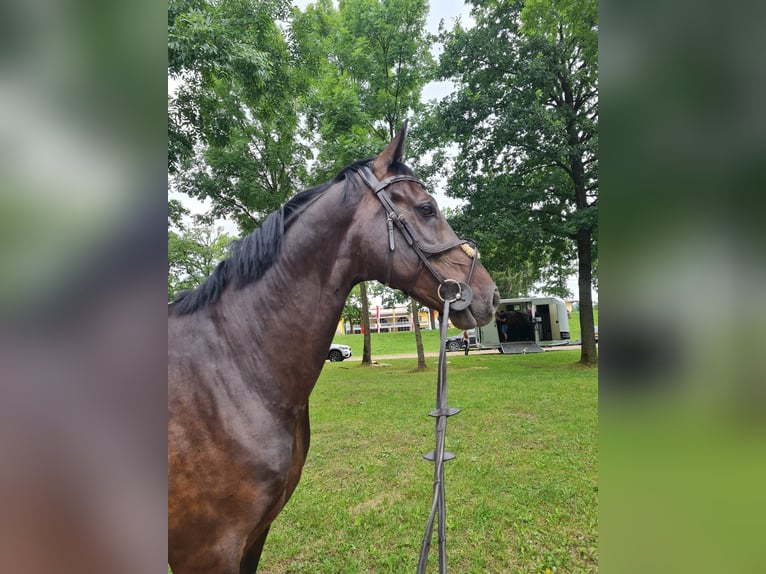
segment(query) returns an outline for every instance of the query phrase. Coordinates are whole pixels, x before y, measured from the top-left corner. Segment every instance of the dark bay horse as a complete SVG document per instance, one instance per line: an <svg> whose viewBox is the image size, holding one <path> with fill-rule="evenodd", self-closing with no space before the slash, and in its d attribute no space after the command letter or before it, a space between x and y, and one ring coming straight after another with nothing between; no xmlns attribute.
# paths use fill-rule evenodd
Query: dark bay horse
<svg viewBox="0 0 766 574"><path fill-rule="evenodd" d="M178 297L168 308L168 556L174 574L247 574L255 573L270 526L297 486L309 447L309 397L322 368L346 299L354 285L365 280L377 280L403 290L426 306L442 310L443 285L467 282L473 295L466 307L449 315L455 325L464 330L489 322L499 301L497 290L474 250L454 234L431 197L402 161L406 125L378 157L347 167L329 183L303 191L270 216L257 231L233 244L229 255L200 287Z"/></svg>
<svg viewBox="0 0 766 574"><path fill-rule="evenodd" d="M512 310L506 312L507 316L507 320L509 337L509 341L513 342L518 341L535 341L534 331L534 327L531 321L531 316L523 312Z"/></svg>

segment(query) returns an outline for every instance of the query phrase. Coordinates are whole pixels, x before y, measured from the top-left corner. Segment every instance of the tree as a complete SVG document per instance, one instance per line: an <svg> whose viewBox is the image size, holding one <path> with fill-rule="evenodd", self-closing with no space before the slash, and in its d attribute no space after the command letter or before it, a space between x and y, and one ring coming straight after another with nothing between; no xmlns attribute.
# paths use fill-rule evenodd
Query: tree
<svg viewBox="0 0 766 574"><path fill-rule="evenodd" d="M597 257L598 162L597 157L598 88L597 81L597 3L593 0L517 0L509 2L475 2L471 11L477 25L467 31L459 25L442 36L445 46L440 62L440 74L457 82L457 91L440 103L430 130L444 142L455 142L459 149L448 184L452 195L468 200L468 204L451 222L461 233L475 236L482 248L483 261L494 276L506 278L511 291L522 292L546 274L551 281L550 289L564 289L562 280L577 259L582 340L581 363L597 363L591 290Z"/></svg>
<svg viewBox="0 0 766 574"><path fill-rule="evenodd" d="M397 132L404 119L421 111L420 95L425 84L433 78L434 64L430 49L433 39L424 29L429 6L426 0L343 0L336 9L330 0L320 0L294 15L291 31L293 53L305 75L305 92L300 101L306 118L306 137L319 150L312 173L316 180L323 181L334 175L340 168L360 158L376 154Z"/></svg>
<svg viewBox="0 0 766 574"><path fill-rule="evenodd" d="M373 294L381 298L383 307L392 307L403 304L408 304L410 308L410 312L413 318L413 330L415 335L416 347L418 358L417 370L423 370L427 368L424 351L419 321L419 312L421 308L419 303L401 291L392 289L381 284L377 284L377 288L372 288ZM433 316L429 314L431 321Z"/></svg>
<svg viewBox="0 0 766 574"><path fill-rule="evenodd" d="M173 300L180 291L195 288L207 278L216 266L226 255L228 246L234 238L218 229L214 229L208 226L194 226L179 231L169 230L168 235L168 301Z"/></svg>
<svg viewBox="0 0 766 574"><path fill-rule="evenodd" d="M417 351L418 357L417 370L421 371L427 368L422 340L422 336L419 321L419 310L420 306L415 299L410 298L410 307L413 320L413 329L415 334Z"/></svg>
<svg viewBox="0 0 766 574"><path fill-rule="evenodd" d="M366 282L362 282L359 284L360 290L360 295L362 322L363 339L364 343L363 345L362 366L368 366L372 364L371 351L371 336L370 331L369 308L368 298L366 288Z"/></svg>
<svg viewBox="0 0 766 574"><path fill-rule="evenodd" d="M189 209L185 208L179 200L175 199L170 199L168 202L168 228L174 227L177 229L184 229L184 224L183 222L184 218L190 215Z"/></svg>
<svg viewBox="0 0 766 574"><path fill-rule="evenodd" d="M301 101L306 120L305 138L319 150L313 170L313 179L318 182L328 179L346 165L361 158L374 155L391 140L406 117L422 109L419 98L423 87L433 76L434 64L430 52L432 40L424 28L429 5L426 0L342 0L337 8L328 0L320 0L302 12L294 12L292 28L292 50L306 74L306 94ZM366 325L362 365L371 365L369 329ZM364 285L361 294L364 321L369 321L366 289ZM422 353L422 343L417 350Z"/></svg>
<svg viewBox="0 0 766 574"><path fill-rule="evenodd" d="M305 161L309 149L298 140L299 116L294 101L300 88L283 32L277 21L287 19L291 2L285 0L171 0L168 13L168 75L179 87L169 99L168 167L172 183L178 191L193 197L211 200L211 210L203 220L209 223L217 218L230 217L245 234L258 226L264 217L285 202L305 181Z"/></svg>
<svg viewBox="0 0 766 574"><path fill-rule="evenodd" d="M343 320L351 325L352 332L353 334L353 325L362 323L362 316L360 292L360 285L356 285L352 289L346 301L343 312Z"/></svg>

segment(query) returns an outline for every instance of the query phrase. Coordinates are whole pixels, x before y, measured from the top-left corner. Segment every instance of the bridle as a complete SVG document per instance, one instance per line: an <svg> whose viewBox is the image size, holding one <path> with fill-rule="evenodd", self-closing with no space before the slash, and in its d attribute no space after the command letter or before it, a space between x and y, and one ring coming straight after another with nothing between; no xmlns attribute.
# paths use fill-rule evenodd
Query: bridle
<svg viewBox="0 0 766 574"><path fill-rule="evenodd" d="M404 181L416 183L425 188L423 182L411 175L396 175L378 181L369 166L365 165L358 170L359 174L380 201L386 213L386 222L388 233L388 259L385 286L390 284L395 246L394 225L398 228L407 243L415 252L420 260L415 282L423 267L427 268L438 282L437 295L441 301L449 301L453 310L458 311L464 310L470 305L473 296L470 284L478 257L478 249L473 241L466 239L460 239L450 242L438 244L426 244L415 235L405 215L397 211L386 190L391 185ZM459 246L471 259L471 267L465 282L443 277L431 264L428 257L448 251Z"/></svg>
<svg viewBox="0 0 766 574"><path fill-rule="evenodd" d="M447 568L446 543L446 515L444 463L456 456L445 450L447 418L458 413L460 409L447 407L446 334L450 308L457 311L467 308L472 299L472 291L469 285L475 269L478 252L475 244L469 240L461 239L447 243L432 245L424 244L414 233L405 216L396 210L386 190L391 185L405 180L424 186L421 181L410 175L397 175L378 181L368 166L363 166L359 173L378 198L385 209L388 233L388 267L386 285L390 282L393 253L395 249L394 224L398 228L409 245L416 253L420 260L415 282L422 268L426 267L438 281L437 294L445 306L440 316L440 345L439 368L437 379L436 408L428 414L436 419L436 448L425 455L425 459L434 462L434 484L432 504L421 545L417 573L425 574L434 525L438 517L438 553L440 574L446 574ZM473 260L466 282L445 278L434 268L428 259L430 255L442 253L459 246Z"/></svg>
<svg viewBox="0 0 766 574"><path fill-rule="evenodd" d="M407 243L417 254L420 261L415 279L416 283L423 267L427 268L438 282L437 295L444 305L443 311L440 315L440 345L439 368L437 380L436 408L428 414L436 419L436 448L425 455L425 459L435 462L433 500L421 546L417 573L425 574L435 520L438 518L438 553L440 574L446 574L447 568L446 541L446 516L444 463L456 457L445 450L447 418L458 413L460 409L447 407L446 335L450 308L456 311L462 311L470 305L473 296L470 284L479 255L475 242L463 238L440 244L426 244L417 237L404 214L397 211L386 190L390 186L401 181L409 181L425 187L419 179L409 175L395 175L381 181L376 178L369 166L365 165L359 169L358 173L380 201L386 213L386 222L388 234L388 259L385 285L390 284L395 246L394 225L398 228ZM443 277L431 264L428 257L448 251L459 246L471 259L471 267L465 282Z"/></svg>

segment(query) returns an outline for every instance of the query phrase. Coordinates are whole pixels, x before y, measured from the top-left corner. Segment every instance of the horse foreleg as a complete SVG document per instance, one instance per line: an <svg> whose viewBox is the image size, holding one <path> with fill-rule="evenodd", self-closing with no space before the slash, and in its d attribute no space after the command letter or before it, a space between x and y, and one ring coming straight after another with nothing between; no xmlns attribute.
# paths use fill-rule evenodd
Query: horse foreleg
<svg viewBox="0 0 766 574"><path fill-rule="evenodd" d="M239 574L254 574L257 570L263 547L269 531L270 524L245 552L240 564Z"/></svg>
<svg viewBox="0 0 766 574"><path fill-rule="evenodd" d="M310 440L308 406L298 421L293 438L293 456L290 462L290 467L286 474L286 484L280 482L280 486L284 489L279 503L271 519L279 513L294 491L300 479L302 469L305 462ZM261 555L271 524L271 521L246 550L240 562L240 574L254 574L257 569Z"/></svg>

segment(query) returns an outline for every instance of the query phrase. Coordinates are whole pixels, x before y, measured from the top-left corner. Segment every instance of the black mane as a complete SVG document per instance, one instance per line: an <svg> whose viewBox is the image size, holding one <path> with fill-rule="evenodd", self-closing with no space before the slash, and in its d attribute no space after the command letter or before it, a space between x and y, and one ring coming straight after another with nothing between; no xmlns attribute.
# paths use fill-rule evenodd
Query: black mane
<svg viewBox="0 0 766 574"><path fill-rule="evenodd" d="M169 313L179 315L190 314L207 305L216 302L227 285L232 284L238 289L261 278L264 274L276 261L280 253L285 232L312 201L333 185L347 178L348 174L357 172L363 166L369 164L372 158L368 158L354 163L341 170L331 181L299 192L278 210L270 214L261 226L245 237L230 243L228 257L219 263L207 279L195 289L180 292L169 307ZM401 171L412 171L401 163L398 167Z"/></svg>

